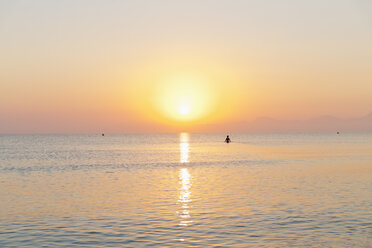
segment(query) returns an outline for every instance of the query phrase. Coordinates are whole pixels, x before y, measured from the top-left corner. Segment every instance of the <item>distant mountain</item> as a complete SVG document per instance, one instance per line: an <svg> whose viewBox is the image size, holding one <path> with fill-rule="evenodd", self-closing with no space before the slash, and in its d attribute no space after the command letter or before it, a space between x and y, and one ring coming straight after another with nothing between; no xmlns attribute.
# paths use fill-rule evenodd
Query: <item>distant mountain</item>
<svg viewBox="0 0 372 248"><path fill-rule="evenodd" d="M369 113L368 115L358 118L343 119L331 116L320 116L320 117L307 120L278 120L266 117L262 117L250 122L246 122L234 123L228 124L231 131L258 132L364 132L368 132L372 131L372 113Z"/></svg>
<svg viewBox="0 0 372 248"><path fill-rule="evenodd" d="M367 119L372 120L372 112L367 115L361 118L362 119Z"/></svg>

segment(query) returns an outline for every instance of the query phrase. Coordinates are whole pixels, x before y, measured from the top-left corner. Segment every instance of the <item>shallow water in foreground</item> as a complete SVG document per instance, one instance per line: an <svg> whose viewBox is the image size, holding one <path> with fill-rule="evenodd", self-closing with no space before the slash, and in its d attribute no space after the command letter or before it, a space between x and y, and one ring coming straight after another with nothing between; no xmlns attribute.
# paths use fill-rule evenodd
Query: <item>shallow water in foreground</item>
<svg viewBox="0 0 372 248"><path fill-rule="evenodd" d="M372 247L372 133L348 134L231 134L233 143L223 144L224 134L184 134L107 135L103 137L98 135L0 135L0 247L146 247L150 246L169 247L342 247Z"/></svg>

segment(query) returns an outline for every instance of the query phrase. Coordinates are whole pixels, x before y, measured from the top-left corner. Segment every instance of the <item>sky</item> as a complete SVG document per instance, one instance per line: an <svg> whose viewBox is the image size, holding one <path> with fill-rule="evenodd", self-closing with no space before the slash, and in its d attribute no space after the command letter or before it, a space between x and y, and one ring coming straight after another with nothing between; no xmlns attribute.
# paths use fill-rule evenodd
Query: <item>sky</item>
<svg viewBox="0 0 372 248"><path fill-rule="evenodd" d="M268 117L280 120L304 120L326 115L342 118L355 118L369 114L372 110L372 2L367 0L291 1L223 1L219 0L157 1L50 1L36 1L0 0L0 133L110 133L204 131L232 131L230 123L242 123L237 129L245 131L244 123L263 117Z"/></svg>

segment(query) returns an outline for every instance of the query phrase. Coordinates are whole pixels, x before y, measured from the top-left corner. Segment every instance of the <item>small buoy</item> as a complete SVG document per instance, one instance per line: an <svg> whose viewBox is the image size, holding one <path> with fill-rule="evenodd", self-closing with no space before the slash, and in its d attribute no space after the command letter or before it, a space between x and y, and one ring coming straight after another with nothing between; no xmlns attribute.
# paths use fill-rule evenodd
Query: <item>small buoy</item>
<svg viewBox="0 0 372 248"><path fill-rule="evenodd" d="M104 136L104 133L102 133L102 136Z"/></svg>

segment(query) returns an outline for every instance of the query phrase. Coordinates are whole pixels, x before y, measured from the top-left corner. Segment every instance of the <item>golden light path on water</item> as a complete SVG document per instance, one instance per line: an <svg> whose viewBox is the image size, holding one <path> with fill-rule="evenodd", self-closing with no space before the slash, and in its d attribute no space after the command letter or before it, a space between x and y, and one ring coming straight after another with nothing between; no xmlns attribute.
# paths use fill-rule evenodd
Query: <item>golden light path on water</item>
<svg viewBox="0 0 372 248"><path fill-rule="evenodd" d="M189 137L188 133L181 133L180 136L180 163L188 163L189 161Z"/></svg>
<svg viewBox="0 0 372 248"><path fill-rule="evenodd" d="M188 168L181 168L179 174L180 193L178 201L178 204L180 204L180 209L178 212L180 219L179 226L187 226L193 222L190 219L190 210L191 194L190 187L191 189L191 176L189 172ZM189 137L187 133L180 133L180 163L185 164L189 162Z"/></svg>

